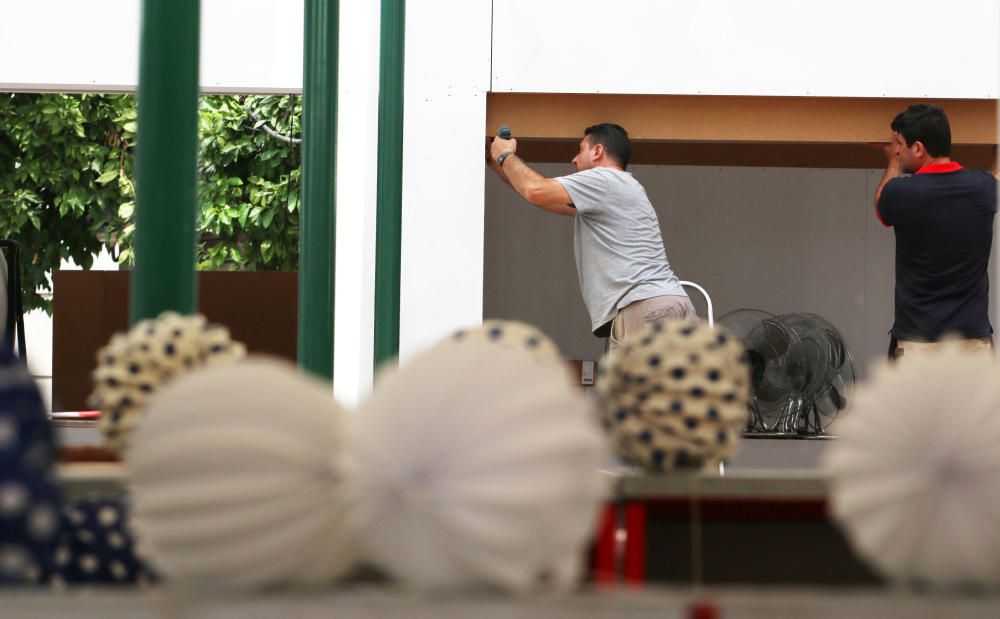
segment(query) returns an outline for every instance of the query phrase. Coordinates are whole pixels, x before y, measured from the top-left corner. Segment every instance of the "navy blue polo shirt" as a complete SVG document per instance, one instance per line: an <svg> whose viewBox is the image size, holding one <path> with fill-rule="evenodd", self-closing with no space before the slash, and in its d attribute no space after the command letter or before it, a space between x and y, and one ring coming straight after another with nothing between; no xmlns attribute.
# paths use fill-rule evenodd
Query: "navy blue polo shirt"
<svg viewBox="0 0 1000 619"><path fill-rule="evenodd" d="M945 335L958 335L965 338L989 337L993 332L988 315L989 297L988 267L993 237L993 221L997 208L997 180L987 171L965 169L955 162L926 165L912 176L892 179L884 186L876 208L876 214L884 225L894 227L896 239L895 321L891 332L894 337L903 340L934 341Z"/></svg>

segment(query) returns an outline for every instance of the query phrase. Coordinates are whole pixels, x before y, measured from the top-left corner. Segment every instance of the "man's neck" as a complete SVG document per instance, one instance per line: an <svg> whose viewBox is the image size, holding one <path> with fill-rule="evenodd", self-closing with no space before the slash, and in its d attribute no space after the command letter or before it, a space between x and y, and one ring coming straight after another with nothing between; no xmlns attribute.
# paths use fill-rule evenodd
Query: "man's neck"
<svg viewBox="0 0 1000 619"><path fill-rule="evenodd" d="M929 165L935 164L948 163L952 162L951 156L943 156L941 157L930 158L925 161L922 167Z"/></svg>
<svg viewBox="0 0 1000 619"><path fill-rule="evenodd" d="M602 162L595 165L594 167L607 168L616 170L624 173L624 168L617 164L609 161L610 162Z"/></svg>

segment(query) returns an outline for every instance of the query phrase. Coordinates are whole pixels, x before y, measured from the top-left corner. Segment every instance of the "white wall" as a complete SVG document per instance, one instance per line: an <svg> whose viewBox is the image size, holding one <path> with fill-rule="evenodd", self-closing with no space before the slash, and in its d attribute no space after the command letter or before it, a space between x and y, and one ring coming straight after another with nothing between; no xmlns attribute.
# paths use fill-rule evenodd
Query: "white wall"
<svg viewBox="0 0 1000 619"><path fill-rule="evenodd" d="M494 3L493 90L515 92L880 97L997 98L1000 4L995 0L908 0L904 2L845 0L834 2L791 0L697 0L649 0L545 2L534 0L506 0Z"/></svg>
<svg viewBox="0 0 1000 619"><path fill-rule="evenodd" d="M460 327L479 323L482 317L484 144L486 98L490 77L490 2L462 0L407 3L404 131L400 356L404 359Z"/></svg>
<svg viewBox="0 0 1000 619"><path fill-rule="evenodd" d="M1000 3L993 0L909 0L906 4L857 0L824 3L795 0L699 0L624 0L615 4L599 0L538 0L408 2L412 60L435 58L437 65L426 74L451 75L454 87L471 88L481 85L477 60L492 33L494 55L491 78L485 89L519 92L603 92L607 93L976 98L992 98L998 95ZM132 90L137 78L139 0L103 0L97 3L74 0L0 0L0 90ZM303 3L272 0L202 0L201 81L205 91L299 92L302 84ZM349 26L367 28L347 0L342 3ZM925 53L926 39L937 36L939 53ZM434 57L434 47L448 47L450 53Z"/></svg>
<svg viewBox="0 0 1000 619"><path fill-rule="evenodd" d="M98 2L82 2L78 0L0 0L0 91L20 90L37 91L134 91L138 75L140 4L139 0L102 0ZM202 0L200 81L203 89L212 92L299 92L302 84L303 2L279 2L275 0Z"/></svg>

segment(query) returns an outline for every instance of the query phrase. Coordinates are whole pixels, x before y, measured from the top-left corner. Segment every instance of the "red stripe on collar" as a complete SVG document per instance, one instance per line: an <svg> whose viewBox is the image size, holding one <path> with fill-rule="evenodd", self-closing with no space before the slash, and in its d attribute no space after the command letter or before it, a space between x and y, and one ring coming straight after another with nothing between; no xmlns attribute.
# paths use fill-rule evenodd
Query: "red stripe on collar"
<svg viewBox="0 0 1000 619"><path fill-rule="evenodd" d="M955 172L964 168L956 161L942 163L926 164L915 173L918 174L923 174L942 173Z"/></svg>

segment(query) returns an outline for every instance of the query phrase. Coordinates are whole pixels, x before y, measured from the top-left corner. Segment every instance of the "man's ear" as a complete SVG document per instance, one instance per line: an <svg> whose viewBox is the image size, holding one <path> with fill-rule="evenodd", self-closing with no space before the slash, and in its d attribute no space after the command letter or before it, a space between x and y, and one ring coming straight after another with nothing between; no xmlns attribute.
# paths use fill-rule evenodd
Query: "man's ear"
<svg viewBox="0 0 1000 619"><path fill-rule="evenodd" d="M913 146L914 150L914 155L918 158L922 158L928 155L925 145L919 140L914 142Z"/></svg>
<svg viewBox="0 0 1000 619"><path fill-rule="evenodd" d="M605 149L603 144L597 144L593 146L594 152L593 160L597 160L601 158L606 155Z"/></svg>

